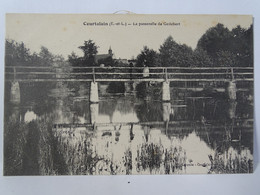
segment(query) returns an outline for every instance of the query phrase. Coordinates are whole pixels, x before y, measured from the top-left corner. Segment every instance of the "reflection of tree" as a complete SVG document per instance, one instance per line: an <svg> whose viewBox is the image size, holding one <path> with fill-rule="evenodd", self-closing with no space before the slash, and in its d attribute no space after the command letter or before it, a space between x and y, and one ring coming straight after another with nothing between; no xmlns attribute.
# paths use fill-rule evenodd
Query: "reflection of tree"
<svg viewBox="0 0 260 195"><path fill-rule="evenodd" d="M170 138L173 137L178 139L181 140L182 140L189 136L188 135L192 133L194 129L194 126L191 127L191 126L187 128L188 127L183 127L182 129L181 125L180 125L172 124L174 125L169 125L167 132L164 133Z"/></svg>
<svg viewBox="0 0 260 195"><path fill-rule="evenodd" d="M188 118L192 120L200 120L202 116L207 118L205 119L207 120L217 120L226 119L228 111L227 112L228 106L228 101L224 99L218 98L198 98L194 97L196 98L192 98L187 101L187 108Z"/></svg>
<svg viewBox="0 0 260 195"><path fill-rule="evenodd" d="M254 109L252 103L251 105L249 101L245 101L243 102L238 102L237 106L236 107L236 114L238 118L253 118L253 111Z"/></svg>
<svg viewBox="0 0 260 195"><path fill-rule="evenodd" d="M231 147L239 153L240 153L242 148L248 148L252 153L253 147L253 131L251 132L247 132L248 128L253 128L251 127L243 127L243 121L239 122L235 120L225 120L227 121L223 121L223 124L217 123L217 122L209 124L201 124L201 126L196 128L196 135L200 137L210 148L216 150L219 154L223 154L226 151ZM218 128L213 128L213 127L217 127ZM220 127L217 126L222 126Z"/></svg>
<svg viewBox="0 0 260 195"><path fill-rule="evenodd" d="M124 93L125 91L125 83L123 82L110 82L108 87L107 90L108 93Z"/></svg>
<svg viewBox="0 0 260 195"><path fill-rule="evenodd" d="M111 100L109 102L105 101L100 101L99 104L99 113L102 114L107 115L111 118L109 119L112 119L113 113L114 113L116 109L117 101Z"/></svg>
<svg viewBox="0 0 260 195"><path fill-rule="evenodd" d="M83 117L87 120L91 119L90 118L89 103L86 101L76 101L78 102L74 102L73 107L71 109L72 112L74 112L74 115L77 116Z"/></svg>
<svg viewBox="0 0 260 195"><path fill-rule="evenodd" d="M124 114L126 114L132 111L133 109L133 105L134 107L133 103L126 98L122 98L118 99L116 107L117 110Z"/></svg>
<svg viewBox="0 0 260 195"><path fill-rule="evenodd" d="M172 107L173 107L171 111L172 113L170 117L171 122L172 121L181 120L186 120L190 119L188 117L189 113L187 112L187 108L185 107L174 107L177 105L172 105Z"/></svg>
<svg viewBox="0 0 260 195"><path fill-rule="evenodd" d="M135 106L135 110L137 114L138 119L142 122L153 121L161 121L163 120L162 116L163 114L161 102L147 101L143 102L141 103L143 104L137 105Z"/></svg>
<svg viewBox="0 0 260 195"><path fill-rule="evenodd" d="M117 110L121 113L126 114L132 111L133 107L133 103L128 99L124 98L117 98L116 100L104 101L100 101L99 104L99 113L104 115L108 115L111 120L114 113L116 109Z"/></svg>
<svg viewBox="0 0 260 195"><path fill-rule="evenodd" d="M154 100L158 100L161 96L161 85L163 84L159 83L153 83L153 84L146 82L140 82L142 83L138 83L136 87L137 94L136 94L138 98L145 98Z"/></svg>

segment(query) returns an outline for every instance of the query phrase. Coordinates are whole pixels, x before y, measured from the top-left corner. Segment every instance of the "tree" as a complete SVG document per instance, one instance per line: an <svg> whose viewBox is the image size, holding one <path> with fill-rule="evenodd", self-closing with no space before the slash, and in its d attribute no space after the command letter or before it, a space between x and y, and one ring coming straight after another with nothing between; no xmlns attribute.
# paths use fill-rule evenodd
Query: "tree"
<svg viewBox="0 0 260 195"><path fill-rule="evenodd" d="M143 50L141 52L137 57L137 61L136 65L140 67L145 66L143 65L151 67L158 66L158 53L152 49L150 49L146 46L144 46Z"/></svg>
<svg viewBox="0 0 260 195"><path fill-rule="evenodd" d="M28 65L30 61L30 50L27 48L25 46L23 42L19 43L13 40L6 40L5 45L5 65L8 66L17 66L15 65L21 66Z"/></svg>
<svg viewBox="0 0 260 195"><path fill-rule="evenodd" d="M83 63L89 66L91 66L95 65L95 55L99 52L97 51L98 47L92 40L87 40L89 41L84 41L84 45L83 46L79 46L79 48L83 51L84 55L83 59Z"/></svg>
<svg viewBox="0 0 260 195"><path fill-rule="evenodd" d="M200 48L196 48L193 52L192 60L193 62L192 66L197 67L204 67L213 65L212 59L210 57L205 50L204 50Z"/></svg>
<svg viewBox="0 0 260 195"><path fill-rule="evenodd" d="M217 52L216 51L216 56L215 63L219 66L231 67L236 65L237 63L237 57L234 53L230 51L221 50Z"/></svg>
<svg viewBox="0 0 260 195"><path fill-rule="evenodd" d="M178 66L187 67L192 65L192 55L193 53L192 48L191 48L184 44L183 45L179 45L179 44L175 42L171 36L170 35L160 47L159 51L160 51L159 57L161 65L166 67L169 66Z"/></svg>
<svg viewBox="0 0 260 195"><path fill-rule="evenodd" d="M80 66L81 66L81 61L79 57L74 53L76 52L72 52L71 55L68 56L68 62L73 66L77 66L75 67Z"/></svg>
<svg viewBox="0 0 260 195"><path fill-rule="evenodd" d="M46 47L42 46L41 49L40 53L39 54L40 60L41 58L41 64L39 65L46 66L52 66L53 64L54 59L54 55L51 53L49 51Z"/></svg>
<svg viewBox="0 0 260 195"><path fill-rule="evenodd" d="M238 25L236 28L232 29L231 34L232 32L232 42L230 45L230 51L231 51L236 55L237 61L237 66L253 66L253 26L251 25L249 29L242 28Z"/></svg>
<svg viewBox="0 0 260 195"><path fill-rule="evenodd" d="M227 48L229 48L232 36L232 34L229 30L229 29L224 27L224 25L219 23L214 27L213 27L206 31L206 33L200 38L196 47L202 49L207 52L208 55L212 57L212 59L215 59L216 57L216 53L221 50L230 50Z"/></svg>
<svg viewBox="0 0 260 195"><path fill-rule="evenodd" d="M209 29L199 40L197 45L197 49L201 49L205 51L211 58L214 64L219 66L223 65L230 66L253 66L253 29L252 24L249 29L245 29L238 25L238 26L230 31L229 29L225 28L223 24L217 24L216 26Z"/></svg>

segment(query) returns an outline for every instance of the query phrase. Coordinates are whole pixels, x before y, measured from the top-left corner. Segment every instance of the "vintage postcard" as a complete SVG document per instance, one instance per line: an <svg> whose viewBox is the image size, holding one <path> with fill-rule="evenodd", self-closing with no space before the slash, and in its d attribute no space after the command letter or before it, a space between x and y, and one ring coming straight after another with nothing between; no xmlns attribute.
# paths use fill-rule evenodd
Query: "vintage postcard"
<svg viewBox="0 0 260 195"><path fill-rule="evenodd" d="M81 175L182 174L220 174L253 173L254 75L253 50L253 17L246 15L149 15L127 14L123 15L113 14L6 14L5 69L4 133L4 176L33 175Z"/></svg>

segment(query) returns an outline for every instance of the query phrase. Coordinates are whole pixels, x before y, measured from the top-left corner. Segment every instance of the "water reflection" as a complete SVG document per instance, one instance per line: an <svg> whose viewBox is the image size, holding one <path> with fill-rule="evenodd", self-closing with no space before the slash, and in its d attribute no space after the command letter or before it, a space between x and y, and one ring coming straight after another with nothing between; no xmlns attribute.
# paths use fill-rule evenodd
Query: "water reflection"
<svg viewBox="0 0 260 195"><path fill-rule="evenodd" d="M11 123L24 124L23 128L29 129L29 124L38 130L33 133L38 137L39 147L37 155L39 165L38 169L41 174L97 175L102 174L166 174L199 173L233 173L252 172L252 148L253 133L252 108L246 102L236 101L229 101L219 98L208 97L204 98L199 97L189 97L181 99L174 99L170 102L150 101L145 101L141 99L135 99L131 94L126 96L114 96L102 98L100 102L95 104L90 104L87 98L79 98L77 94L70 96L53 89L51 96L55 101L55 106L44 113L38 112L39 104L31 104L30 108L13 106L9 116L5 118L5 131L12 127ZM87 97L86 92L81 86L80 97ZM29 133L24 130L24 137L32 133L31 129ZM59 87L66 87L66 85L59 85ZM27 154L31 149L27 147ZM30 174L28 171L23 174Z"/></svg>

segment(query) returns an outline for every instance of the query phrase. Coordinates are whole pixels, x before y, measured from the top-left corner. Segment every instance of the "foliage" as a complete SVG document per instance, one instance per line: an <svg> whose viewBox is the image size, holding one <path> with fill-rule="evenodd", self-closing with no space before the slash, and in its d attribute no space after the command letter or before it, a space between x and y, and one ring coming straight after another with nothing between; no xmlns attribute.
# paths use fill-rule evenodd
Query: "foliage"
<svg viewBox="0 0 260 195"><path fill-rule="evenodd" d="M54 61L55 62L64 62L64 58L60 55L55 55L50 52L46 47L42 46L39 53L35 52L31 54L30 50L27 48L23 42L20 43L13 40L6 40L5 45L5 65L8 66L53 66Z"/></svg>
<svg viewBox="0 0 260 195"><path fill-rule="evenodd" d="M98 48L92 40L87 40L89 41L84 41L84 45L83 46L79 46L80 50L81 48L84 54L84 59L88 59L97 54L98 50L97 52L97 48Z"/></svg>
<svg viewBox="0 0 260 195"><path fill-rule="evenodd" d="M228 48L232 37L232 35L228 28L225 28L223 24L218 24L214 27L213 27L206 31L206 33L200 38L198 42L197 47L207 51L208 55L209 55L214 58L215 56L216 58L216 53L220 50L224 50Z"/></svg>
<svg viewBox="0 0 260 195"><path fill-rule="evenodd" d="M237 27L232 29L231 31L222 24L217 24L216 26L209 29L199 40L197 45L197 49L201 49L207 52L207 53L211 58L214 64L221 66L253 66L253 26L251 25L249 29L245 29L238 25Z"/></svg>
<svg viewBox="0 0 260 195"><path fill-rule="evenodd" d="M159 48L159 53L145 46L141 52L137 57L137 66L161 66L168 67L166 66L187 67L193 67L218 66L253 66L253 27L252 25L247 29L238 26L230 30L222 24L217 24L217 25L207 30L198 41L197 46L194 50L186 45L177 43L170 35Z"/></svg>
<svg viewBox="0 0 260 195"><path fill-rule="evenodd" d="M68 61L71 66L76 67L97 66L96 65L95 56L98 52L97 50L98 48L93 40L87 40L89 41L84 41L84 44L85 45L77 47L83 51L84 55L83 57L80 57L75 54L75 52L72 52L71 55L68 56ZM89 72L93 70L87 69L73 68L73 72ZM75 78L80 78L82 77L77 75Z"/></svg>
<svg viewBox="0 0 260 195"><path fill-rule="evenodd" d="M216 52L216 56L215 63L219 66L224 66L226 67L231 66L231 67L236 65L237 64L238 64L236 56L233 52L229 51L220 50Z"/></svg>
<svg viewBox="0 0 260 195"><path fill-rule="evenodd" d="M35 52L31 54L30 50L27 48L23 42L19 43L13 40L6 40L5 57L5 66L31 66L35 67L40 66L52 67L57 65L64 66L65 62L63 57L59 55L55 55L50 52L46 47L42 46L40 52L38 53ZM33 101L37 102L37 105L41 106L42 111L49 105L46 101L48 98L48 91L54 87L55 83L45 82L32 82L34 83L21 82L20 85L21 93L21 101ZM24 74L15 75L22 79L46 78L50 78L50 75L36 75L28 72L34 72L37 68L32 68L28 69L19 69L18 71L24 72ZM8 94L10 94L10 88L8 87L5 91L5 97L8 103ZM8 74L5 79L13 79L13 75ZM8 69L8 73L12 71L12 69ZM42 70L45 71L50 71L48 70ZM7 82L6 85L7 87Z"/></svg>
<svg viewBox="0 0 260 195"><path fill-rule="evenodd" d="M141 52L137 57L137 61L136 66L141 67L146 66L151 67L158 66L158 53L152 49L150 49L146 46L144 46L143 50Z"/></svg>
<svg viewBox="0 0 260 195"><path fill-rule="evenodd" d="M175 42L173 38L170 35L160 47L159 52L160 50L159 58L162 66L166 66L164 67L171 66L176 66L187 67L192 65L192 55L193 53L192 48L188 47L187 45L183 44L182 45Z"/></svg>
<svg viewBox="0 0 260 195"><path fill-rule="evenodd" d="M199 67L205 67L213 65L212 59L211 58L207 53L206 51L200 48L196 48L193 53L192 60L192 66Z"/></svg>
<svg viewBox="0 0 260 195"><path fill-rule="evenodd" d="M19 65L21 66L26 65L30 63L32 59L31 57L33 57L33 60L36 56L35 55L31 56L30 54L30 50L26 48L23 42L21 43L16 42L13 40L6 40L5 45L5 65L8 66L12 66Z"/></svg>
<svg viewBox="0 0 260 195"><path fill-rule="evenodd" d="M80 66L81 66L81 62L82 63L80 58L74 53L76 52L72 52L71 55L68 56L68 59L69 63L73 66L77 66L75 67Z"/></svg>
<svg viewBox="0 0 260 195"><path fill-rule="evenodd" d="M82 50L84 54L84 56L79 58L74 54L72 52L72 55L68 57L70 58L68 59L74 60L76 64L78 64L82 66L94 66L95 64L95 56L98 52L97 50L98 48L93 40L87 40L89 41L84 41L84 45L82 46L77 47ZM75 64L72 65L75 66Z"/></svg>

